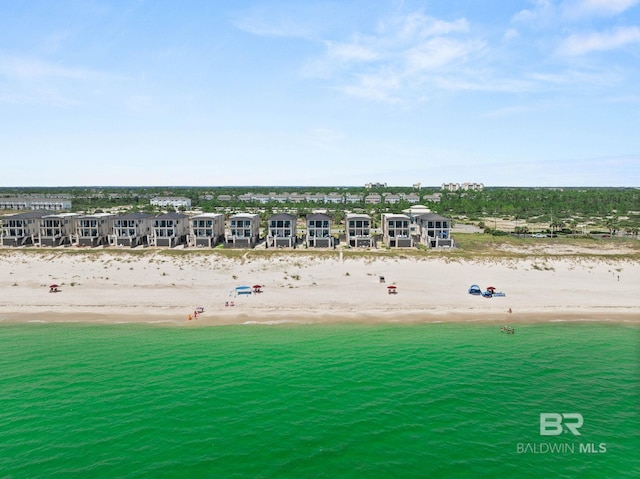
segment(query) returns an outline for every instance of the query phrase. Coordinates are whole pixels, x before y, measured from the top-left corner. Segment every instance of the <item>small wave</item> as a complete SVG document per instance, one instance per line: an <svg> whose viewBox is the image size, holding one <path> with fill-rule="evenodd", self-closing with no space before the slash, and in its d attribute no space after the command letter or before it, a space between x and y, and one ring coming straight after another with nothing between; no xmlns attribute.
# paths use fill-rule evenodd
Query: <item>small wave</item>
<svg viewBox="0 0 640 479"><path fill-rule="evenodd" d="M311 323L306 321L286 320L281 320L259 321L255 321L251 320L253 321L246 321L241 324L246 325L274 325L290 323L291 324L313 324Z"/></svg>
<svg viewBox="0 0 640 479"><path fill-rule="evenodd" d="M31 323L47 323L47 321L43 320L29 320L26 322Z"/></svg>
<svg viewBox="0 0 640 479"><path fill-rule="evenodd" d="M156 320L152 321L145 321L146 324L151 324L168 323L177 323L177 321L173 320Z"/></svg>

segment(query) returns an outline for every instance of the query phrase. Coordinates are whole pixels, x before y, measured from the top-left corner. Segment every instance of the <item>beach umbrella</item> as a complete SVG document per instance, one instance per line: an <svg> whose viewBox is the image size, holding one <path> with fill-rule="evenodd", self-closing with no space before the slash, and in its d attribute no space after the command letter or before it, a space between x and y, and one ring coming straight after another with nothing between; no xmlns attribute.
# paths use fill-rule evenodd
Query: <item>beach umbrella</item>
<svg viewBox="0 0 640 479"><path fill-rule="evenodd" d="M260 285L253 285L253 289L259 289L263 287Z"/></svg>
<svg viewBox="0 0 640 479"><path fill-rule="evenodd" d="M57 284L53 284L48 287L52 288L57 288L60 286Z"/></svg>
<svg viewBox="0 0 640 479"><path fill-rule="evenodd" d="M396 286L395 285L391 285L386 288L390 289L396 289Z"/></svg>
<svg viewBox="0 0 640 479"><path fill-rule="evenodd" d="M492 292L496 290L496 288L492 286L490 286L486 288L487 290Z"/></svg>

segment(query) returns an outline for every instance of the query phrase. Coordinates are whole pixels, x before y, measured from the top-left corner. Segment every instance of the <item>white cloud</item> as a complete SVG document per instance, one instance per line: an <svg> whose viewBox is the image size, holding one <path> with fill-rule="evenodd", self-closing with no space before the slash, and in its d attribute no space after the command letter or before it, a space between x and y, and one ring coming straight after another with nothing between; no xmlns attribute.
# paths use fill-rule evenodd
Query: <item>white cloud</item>
<svg viewBox="0 0 640 479"><path fill-rule="evenodd" d="M374 74L364 74L356 75L355 81L342 86L338 89L351 96L372 100L381 101L391 103L396 103L400 101L399 92L402 84L402 80L399 76L391 72L381 71Z"/></svg>
<svg viewBox="0 0 640 479"><path fill-rule="evenodd" d="M540 24L546 24L553 20L557 14L556 6L549 0L533 0L534 6L530 9L524 9L520 11L512 17L512 21L516 23L529 24L533 23Z"/></svg>
<svg viewBox="0 0 640 479"><path fill-rule="evenodd" d="M640 3L640 0L566 0L555 3L551 0L533 0L533 6L529 9L524 9L520 11L512 17L512 22L527 25L544 26L548 27L552 26L556 26L559 22L568 20L574 22L590 17L596 17L603 16L608 17L618 15Z"/></svg>
<svg viewBox="0 0 640 479"><path fill-rule="evenodd" d="M71 68L50 62L32 58L9 56L0 56L0 75L12 78L18 78L26 80L49 78L85 79L96 74L86 69L78 68Z"/></svg>
<svg viewBox="0 0 640 479"><path fill-rule="evenodd" d="M616 49L623 47L629 44L640 42L640 28L636 27L620 27L608 32L601 32L585 34L575 34L570 36L562 42L557 51L563 55L575 56L589 53L595 51L604 51Z"/></svg>
<svg viewBox="0 0 640 479"><path fill-rule="evenodd" d="M551 86L564 87L562 86L576 87L580 85L596 85L604 87L609 87L619 82L621 80L619 73L612 69L612 70L604 72L602 71L589 71L571 70L549 73L533 73L528 76L538 83L542 83Z"/></svg>
<svg viewBox="0 0 640 479"><path fill-rule="evenodd" d="M518 37L519 33L517 29L512 28L508 28L504 33L503 35L503 39L507 41L511 40Z"/></svg>
<svg viewBox="0 0 640 479"><path fill-rule="evenodd" d="M372 61L379 58L379 54L372 48L355 43L347 44L349 43L342 43L326 42L328 56L343 61Z"/></svg>
<svg viewBox="0 0 640 479"><path fill-rule="evenodd" d="M536 86L533 82L526 80L515 79L507 77L502 78L498 78L490 73L485 73L472 69L467 71L459 71L456 75L442 76L435 76L431 79L431 83L437 88L444 90L455 91L472 91L495 92L510 92L517 93L528 92L536 90Z"/></svg>
<svg viewBox="0 0 640 479"><path fill-rule="evenodd" d="M305 73L334 80L339 84L338 89L349 95L378 101L397 102L420 91L420 96L424 98L424 88L432 72L461 65L467 62L470 56L484 49L484 43L478 39L468 38L469 25L466 19L462 18L451 21L440 20L420 13L413 13L403 16L397 16L380 23L375 33L367 35L355 34L350 42L325 42L326 48L325 55L305 67Z"/></svg>
<svg viewBox="0 0 640 479"><path fill-rule="evenodd" d="M597 16L601 15L608 16L612 16L617 15L640 3L640 0L566 0L562 6L565 16L572 18L588 16Z"/></svg>
<svg viewBox="0 0 640 479"><path fill-rule="evenodd" d="M467 20L463 18L457 19L451 22L441 20L416 12L400 18L395 18L391 23L399 26L397 30L399 37L412 39L417 38L423 38L454 33L465 33L469 31L469 26Z"/></svg>
<svg viewBox="0 0 640 479"><path fill-rule="evenodd" d="M455 62L463 61L469 54L482 48L482 43L473 41L465 42L453 39L438 37L429 40L411 49L406 52L407 64L407 72L416 73L427 70L434 70Z"/></svg>
<svg viewBox="0 0 640 479"><path fill-rule="evenodd" d="M299 2L292 4L285 9L279 9L272 6L259 6L248 8L238 12L231 22L237 28L248 33L260 36L313 39L317 39L318 33L326 22L322 20L330 13L330 9L326 10L320 2L316 4Z"/></svg>

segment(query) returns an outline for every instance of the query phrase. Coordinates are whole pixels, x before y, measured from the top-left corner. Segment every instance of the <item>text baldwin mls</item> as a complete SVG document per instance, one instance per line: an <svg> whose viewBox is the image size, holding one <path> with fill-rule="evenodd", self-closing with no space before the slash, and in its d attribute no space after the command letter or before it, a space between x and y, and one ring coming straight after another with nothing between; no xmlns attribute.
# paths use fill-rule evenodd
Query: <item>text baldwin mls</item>
<svg viewBox="0 0 640 479"><path fill-rule="evenodd" d="M578 443L578 448L576 452L576 444L566 442L558 443L551 443L541 442L539 443L517 443L516 450L518 454L528 453L537 454L569 454L580 453L599 454L607 452L606 443ZM583 425L584 421L583 416L579 413L540 413L540 436L557 436L563 433L571 432L575 436L580 436L579 428Z"/></svg>

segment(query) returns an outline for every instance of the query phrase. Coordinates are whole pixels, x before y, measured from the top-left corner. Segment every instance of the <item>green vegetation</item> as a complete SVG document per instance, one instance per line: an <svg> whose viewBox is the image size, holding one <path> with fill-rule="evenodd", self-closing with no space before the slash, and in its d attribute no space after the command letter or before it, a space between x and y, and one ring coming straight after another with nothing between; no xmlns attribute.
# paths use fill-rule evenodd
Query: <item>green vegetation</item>
<svg viewBox="0 0 640 479"><path fill-rule="evenodd" d="M460 234L455 237L461 248L447 249L393 249L383 248L371 250L365 249L326 250L304 249L291 250L287 249L160 249L150 248L137 250L123 249L63 249L33 248L19 249L20 254L40 256L44 260L63 255L81 255L91 261L98 259L103 255L116 256L116 260L127 263L132 259L138 259L155 257L159 263L174 259L187 259L196 261L200 258L226 259L247 262L257 259L283 259L292 260L310 258L320 261L341 258L345 261L356 259L411 259L418 260L440 258L446 261L473 260L495 261L500 260L532 258L532 259L570 257L576 259L598 258L628 261L640 261L640 241L629 238L619 238L599 239L587 237L530 238L525 237L503 236L498 237L490 234L476 233L474 234ZM0 248L0 255L14 255L17 250L10 248Z"/></svg>
<svg viewBox="0 0 640 479"><path fill-rule="evenodd" d="M190 198L194 210L230 214L238 212L254 212L260 214L262 226L266 226L267 218L274 213L286 211L294 212L301 217L316 209L324 209L333 216L335 224L340 224L346 211L366 213L372 216L374 227L378 227L381 213L399 213L411 206L405 195L413 194L419 196L419 203L427 206L434 212L460 223L476 225L495 235L513 233L526 236L534 231L556 234L574 235L588 233L615 235L637 236L640 229L640 188L486 188L481 191L441 191L439 187L423 187L420 191L410 187L377 187L369 189L362 187L252 187L99 187L51 188L0 188L0 197L23 196L63 195L71 199L74 211L90 212L109 211L141 211L160 214L161 208L150 206L150 199L157 196L177 196ZM269 202L241 199L248 192L258 195L294 193L357 195L363 198L372 192L382 195L397 194L402 198L396 203L365 204L364 201L338 204L311 201L295 202L291 201ZM507 228L498 226L499 219L511 221L515 224ZM440 193L440 202L433 202L433 193Z"/></svg>
<svg viewBox="0 0 640 479"><path fill-rule="evenodd" d="M637 237L640 226L640 189L636 188L489 188L481 191L450 192L443 194L438 209L440 214L485 227L490 227L491 221L486 218L500 218L518 221L548 225L548 233L578 234L586 230L590 233L600 232L613 235L623 232ZM528 226L524 225L513 229L516 234L529 234Z"/></svg>

